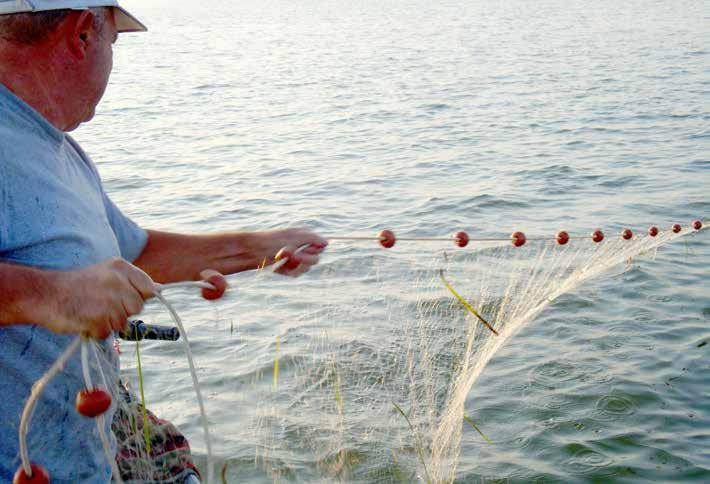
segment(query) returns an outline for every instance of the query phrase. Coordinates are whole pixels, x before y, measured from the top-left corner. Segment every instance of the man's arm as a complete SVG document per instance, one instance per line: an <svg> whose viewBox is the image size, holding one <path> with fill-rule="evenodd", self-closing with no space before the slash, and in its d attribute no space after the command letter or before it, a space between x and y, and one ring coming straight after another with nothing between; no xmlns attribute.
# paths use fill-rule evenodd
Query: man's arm
<svg viewBox="0 0 710 484"><path fill-rule="evenodd" d="M46 271L24 266L0 263L0 327L18 324L38 324L56 333L71 334L85 334L97 338L105 338L113 331L120 331L125 328L127 318L141 311L145 300L156 294L154 284L146 274L124 260L115 258L79 271Z"/></svg>
<svg viewBox="0 0 710 484"><path fill-rule="evenodd" d="M260 232L248 232L205 235L186 235L148 230L148 243L134 264L151 276L155 282L166 283L200 279L203 269L212 269L226 275L253 269L272 264L281 248L286 248L292 255L298 247L307 244L311 246L299 254L300 265L294 269L283 268L277 271L285 275L294 276L300 275L318 262L318 256L327 245L327 240L306 229L288 229Z"/></svg>
<svg viewBox="0 0 710 484"><path fill-rule="evenodd" d="M8 264L0 264L0 326L31 323L46 319L46 315L52 310L48 307L51 301L57 299L58 273L43 271L27 267Z"/></svg>

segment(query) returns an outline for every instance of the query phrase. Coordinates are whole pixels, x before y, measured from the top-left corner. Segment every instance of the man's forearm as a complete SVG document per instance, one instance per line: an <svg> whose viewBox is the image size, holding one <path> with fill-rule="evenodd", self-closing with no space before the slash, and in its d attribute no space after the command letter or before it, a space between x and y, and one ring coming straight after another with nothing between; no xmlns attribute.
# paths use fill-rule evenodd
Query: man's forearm
<svg viewBox="0 0 710 484"><path fill-rule="evenodd" d="M154 284L145 273L121 258L115 257L86 268L69 271L40 270L25 266L0 263L0 326L20 324L37 324L52 332L60 334L82 334L99 339L104 339L114 331L121 331L125 328L127 317L140 313L146 299L156 294Z"/></svg>
<svg viewBox="0 0 710 484"><path fill-rule="evenodd" d="M28 324L42 322L46 316L48 302L56 299L56 287L55 280L57 274L51 271L44 271L24 266L0 263L0 326L19 324Z"/></svg>
<svg viewBox="0 0 710 484"><path fill-rule="evenodd" d="M146 272L155 282L166 283L200 279L200 272L208 268L227 274L258 268L263 262L268 249L263 239L262 233L237 233L206 235L186 235L148 230L149 238L145 248L134 264Z"/></svg>
<svg viewBox="0 0 710 484"><path fill-rule="evenodd" d="M148 243L140 256L134 263L158 283L166 283L201 279L200 273L206 269L215 270L225 275L255 269L272 263L280 249L287 247L294 251L301 246L308 246L300 256L302 268L289 273L284 269L279 269L280 273L287 275L298 275L317 262L319 253L323 251L328 243L324 238L304 228L291 228L290 229L253 232L242 232L208 235L185 235L148 230Z"/></svg>

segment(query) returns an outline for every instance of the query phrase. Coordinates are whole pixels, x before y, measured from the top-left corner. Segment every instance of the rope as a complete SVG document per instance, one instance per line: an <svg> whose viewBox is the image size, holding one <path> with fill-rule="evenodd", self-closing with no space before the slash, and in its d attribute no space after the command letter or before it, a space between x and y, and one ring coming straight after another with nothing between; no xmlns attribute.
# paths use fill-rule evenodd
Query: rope
<svg viewBox="0 0 710 484"><path fill-rule="evenodd" d="M203 289L216 290L216 288L211 284L207 282L203 281L186 281L184 282L179 282L175 283L163 284L153 283L158 293L166 290L185 288L199 288Z"/></svg>
<svg viewBox="0 0 710 484"><path fill-rule="evenodd" d="M429 242L456 242L457 238L456 234L448 237L418 237L414 236L404 237L397 237L396 241ZM380 235L376 236L368 236L346 235L344 236L331 236L325 237L329 240L356 241L375 241L382 242L389 238ZM467 241L474 242L510 242L513 237L469 237ZM551 241L556 240L556 233L555 236L542 236L526 237L526 241ZM585 236L568 234L570 240L592 240L590 235ZM708 228L708 222L702 222L701 228L697 229L690 226L689 230L694 231L699 231ZM659 235L665 232L672 231L672 229L665 231L659 229L658 234ZM684 232L689 229L685 228ZM282 263L278 268L284 264Z"/></svg>
<svg viewBox="0 0 710 484"><path fill-rule="evenodd" d="M207 483L213 482L213 460L210 433L204 403L200 389L192 352L190 346L188 337L181 319L171 304L165 298L161 292L168 287L198 287L212 289L216 289L210 284L197 282L187 283L179 283L163 286L156 294L156 298L161 301L170 313L181 334L188 362L194 388L199 407L207 451L207 465L208 469L207 476Z"/></svg>
<svg viewBox="0 0 710 484"><path fill-rule="evenodd" d="M111 467L114 480L119 484L123 484L117 465L115 457L112 452L110 444L104 428L105 420L103 414L96 417L96 423L103 449ZM81 336L81 352L82 370L86 388L90 390L94 388L90 373L90 367L88 357L88 349L91 343L87 337ZM105 377L101 368L101 363L96 352L95 348L91 346L92 352L99 368L105 387L107 388Z"/></svg>
<svg viewBox="0 0 710 484"><path fill-rule="evenodd" d="M19 432L20 455L23 469L28 477L32 475L26 440L29 425L33 411L39 398L48 384L57 374L61 372L68 361L80 346L81 342L81 338L75 338L72 342L44 375L33 385L31 394L26 404L21 417Z"/></svg>

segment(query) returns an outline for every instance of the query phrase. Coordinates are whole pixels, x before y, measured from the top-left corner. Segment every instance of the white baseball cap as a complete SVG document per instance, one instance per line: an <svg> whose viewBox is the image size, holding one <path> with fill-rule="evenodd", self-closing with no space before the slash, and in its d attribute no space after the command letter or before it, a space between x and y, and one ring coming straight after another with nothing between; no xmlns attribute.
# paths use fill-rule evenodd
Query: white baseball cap
<svg viewBox="0 0 710 484"><path fill-rule="evenodd" d="M114 8L116 25L119 32L144 32L148 30L143 24L119 5L117 0L0 0L0 14L28 13L63 9L82 10L97 7L110 7Z"/></svg>

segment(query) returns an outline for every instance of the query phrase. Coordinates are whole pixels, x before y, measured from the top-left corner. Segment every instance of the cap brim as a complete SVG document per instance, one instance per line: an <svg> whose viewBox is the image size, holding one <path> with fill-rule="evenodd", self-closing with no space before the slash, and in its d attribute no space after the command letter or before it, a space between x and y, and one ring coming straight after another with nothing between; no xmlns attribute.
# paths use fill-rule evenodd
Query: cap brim
<svg viewBox="0 0 710 484"><path fill-rule="evenodd" d="M148 30L146 26L120 6L114 7L115 15L115 20L118 33L139 32L145 32Z"/></svg>

